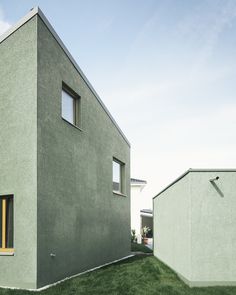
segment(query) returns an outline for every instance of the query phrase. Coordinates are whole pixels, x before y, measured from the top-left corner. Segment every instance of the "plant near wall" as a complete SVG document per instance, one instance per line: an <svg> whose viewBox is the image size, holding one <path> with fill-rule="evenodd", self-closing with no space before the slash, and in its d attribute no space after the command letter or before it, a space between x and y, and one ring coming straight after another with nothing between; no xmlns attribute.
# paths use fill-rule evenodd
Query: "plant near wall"
<svg viewBox="0 0 236 295"><path fill-rule="evenodd" d="M148 238L146 237L147 235L151 229L149 227L145 226L142 228L142 235L143 243L146 244L148 243Z"/></svg>
<svg viewBox="0 0 236 295"><path fill-rule="evenodd" d="M137 243L136 231L137 230L133 229L131 231L131 242L133 243Z"/></svg>
<svg viewBox="0 0 236 295"><path fill-rule="evenodd" d="M147 235L151 230L149 227L145 226L142 228L142 236L143 238L147 236Z"/></svg>

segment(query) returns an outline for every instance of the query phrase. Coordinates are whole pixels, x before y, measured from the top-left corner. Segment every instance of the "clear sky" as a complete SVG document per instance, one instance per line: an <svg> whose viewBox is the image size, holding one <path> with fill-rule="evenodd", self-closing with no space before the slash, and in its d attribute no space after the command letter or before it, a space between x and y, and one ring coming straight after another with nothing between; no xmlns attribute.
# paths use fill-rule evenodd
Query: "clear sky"
<svg viewBox="0 0 236 295"><path fill-rule="evenodd" d="M150 207L150 199L165 186L189 168L236 168L236 0L145 0L69 1L0 0L0 33L24 15L33 7L39 5L114 117L132 144L131 154L132 158L132 177L147 180L146 195L147 202L143 207Z"/></svg>

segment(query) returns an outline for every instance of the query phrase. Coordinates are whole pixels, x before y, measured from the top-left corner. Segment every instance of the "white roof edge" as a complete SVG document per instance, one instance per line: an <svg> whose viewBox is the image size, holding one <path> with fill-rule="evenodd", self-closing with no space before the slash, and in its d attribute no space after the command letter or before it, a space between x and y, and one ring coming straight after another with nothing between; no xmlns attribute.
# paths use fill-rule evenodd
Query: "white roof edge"
<svg viewBox="0 0 236 295"><path fill-rule="evenodd" d="M64 44L62 40L60 38L39 7L34 7L36 8L31 9L28 13L2 35L0 37L0 43L2 42L32 18L36 15L40 15L39 16L45 24L53 36L62 48L67 56L81 76L96 98L102 107L118 130L121 135L128 145L130 147L130 143L119 126L118 125L113 117L99 96L91 84L88 80L83 72Z"/></svg>
<svg viewBox="0 0 236 295"><path fill-rule="evenodd" d="M9 28L6 32L1 35L0 36L0 43L10 36L13 33L37 14L38 14L39 9L40 8L36 7L32 9L23 17L16 23Z"/></svg>
<svg viewBox="0 0 236 295"><path fill-rule="evenodd" d="M153 213L148 213L140 212L141 217L142 216L149 217L153 217Z"/></svg>
<svg viewBox="0 0 236 295"><path fill-rule="evenodd" d="M232 169L226 168L218 168L214 169L214 168L209 169L205 168L201 169L202 168L196 169L190 168L182 174L167 186L156 195L153 198L153 200L165 191L174 184L180 180L184 177L190 172L236 172L236 168Z"/></svg>

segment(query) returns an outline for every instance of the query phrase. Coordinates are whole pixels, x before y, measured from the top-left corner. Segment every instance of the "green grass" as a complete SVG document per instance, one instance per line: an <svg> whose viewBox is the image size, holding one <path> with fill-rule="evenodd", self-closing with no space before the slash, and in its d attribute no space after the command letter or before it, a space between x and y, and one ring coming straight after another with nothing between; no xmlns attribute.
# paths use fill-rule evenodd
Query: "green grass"
<svg viewBox="0 0 236 295"><path fill-rule="evenodd" d="M134 252L140 252L147 253L151 253L154 252L143 244L131 243L131 251Z"/></svg>
<svg viewBox="0 0 236 295"><path fill-rule="evenodd" d="M77 294L96 295L102 294L117 295L119 294L124 295L138 294L143 295L161 294L160 295L236 295L236 287L220 287L198 288L193 288L191 289L182 282L173 271L159 261L153 256L139 255L109 266L97 270L67 281L56 286L36 294L45 295L73 295ZM36 293L32 292L0 289L0 295L35 295Z"/></svg>

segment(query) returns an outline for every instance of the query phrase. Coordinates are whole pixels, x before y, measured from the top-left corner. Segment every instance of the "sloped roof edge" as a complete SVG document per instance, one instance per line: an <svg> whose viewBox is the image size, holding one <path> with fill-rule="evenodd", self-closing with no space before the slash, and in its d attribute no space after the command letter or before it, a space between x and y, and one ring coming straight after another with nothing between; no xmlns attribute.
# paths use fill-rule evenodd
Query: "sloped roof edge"
<svg viewBox="0 0 236 295"><path fill-rule="evenodd" d="M190 172L236 172L236 169L217 169L219 168L213 169L195 169L191 168L189 169L182 174L176 179L167 186L162 190L155 196L154 195L153 200L169 188L180 180L184 177Z"/></svg>
<svg viewBox="0 0 236 295"><path fill-rule="evenodd" d="M53 36L61 47L83 79L94 95L115 126L121 135L128 145L129 146L131 145L121 129L118 125L113 117L99 96L91 84L88 80L83 72L64 44L62 40L60 38L39 7L36 7L32 9L22 18L14 25L3 34L0 37L0 44L12 34L32 18L36 15L38 15L42 20L45 24Z"/></svg>

